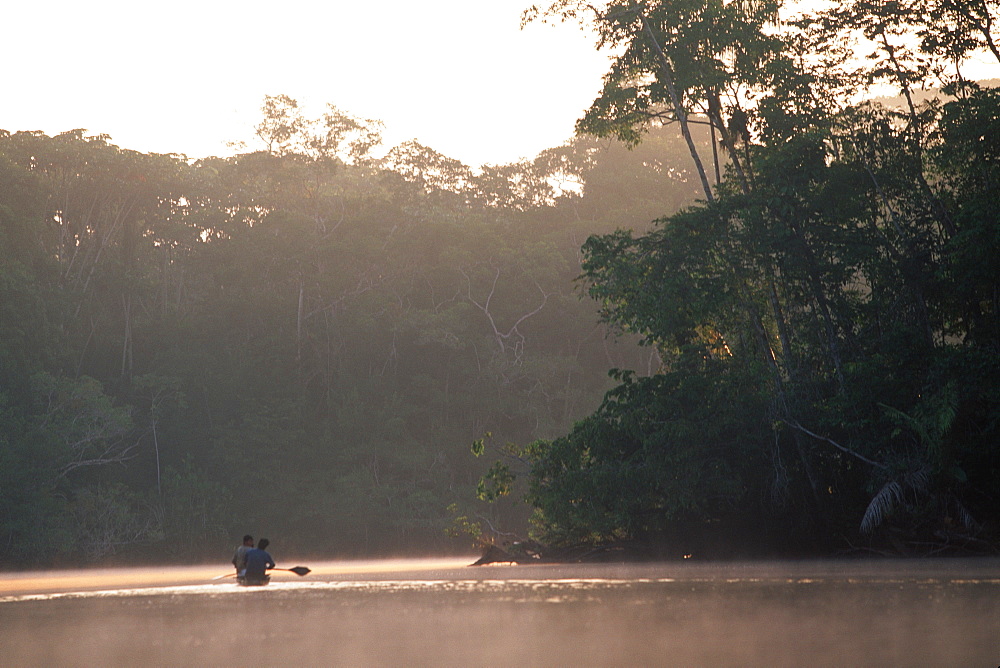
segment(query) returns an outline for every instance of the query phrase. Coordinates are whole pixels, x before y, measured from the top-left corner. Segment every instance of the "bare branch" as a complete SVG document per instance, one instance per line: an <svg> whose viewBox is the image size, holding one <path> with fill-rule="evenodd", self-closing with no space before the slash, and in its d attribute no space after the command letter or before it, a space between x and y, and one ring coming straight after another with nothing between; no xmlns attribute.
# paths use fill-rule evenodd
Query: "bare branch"
<svg viewBox="0 0 1000 668"><path fill-rule="evenodd" d="M792 420L782 419L781 422L802 432L818 440L825 441L845 453L853 456L864 462L881 469L886 470L890 468L886 465L872 460L859 453L836 442L829 438L820 435L807 429L796 421Z"/></svg>

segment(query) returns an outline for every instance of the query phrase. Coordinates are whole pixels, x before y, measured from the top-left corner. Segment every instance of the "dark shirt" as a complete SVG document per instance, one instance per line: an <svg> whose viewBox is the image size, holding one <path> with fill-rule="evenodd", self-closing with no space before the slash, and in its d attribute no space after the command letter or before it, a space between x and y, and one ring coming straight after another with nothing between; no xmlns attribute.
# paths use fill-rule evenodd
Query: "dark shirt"
<svg viewBox="0 0 1000 668"><path fill-rule="evenodd" d="M232 562L239 573L246 568L246 553L253 548L246 545L240 545L236 550Z"/></svg>
<svg viewBox="0 0 1000 668"><path fill-rule="evenodd" d="M265 576L266 569L275 567L275 564L270 554L264 550L257 548L252 548L246 554L246 578L251 579L259 579Z"/></svg>

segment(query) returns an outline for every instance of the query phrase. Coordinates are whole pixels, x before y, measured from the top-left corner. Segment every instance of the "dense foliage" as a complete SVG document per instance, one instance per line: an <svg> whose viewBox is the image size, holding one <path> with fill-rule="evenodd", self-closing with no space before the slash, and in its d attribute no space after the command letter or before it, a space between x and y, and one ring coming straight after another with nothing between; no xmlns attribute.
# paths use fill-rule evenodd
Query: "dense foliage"
<svg viewBox="0 0 1000 668"><path fill-rule="evenodd" d="M606 322L642 337L664 360L658 374L642 379L624 371L598 411L559 438L534 442L492 468L480 490L498 492L513 490L518 470L526 475L537 537L550 544L638 542L657 545L660 554L814 554L844 550L927 554L950 550L994 550L1000 513L1000 212L995 194L1000 191L1000 91L964 80L959 65L974 48L994 49L997 3L838 3L828 11L775 20L784 9L776 3L614 1L598 6L564 0L528 18L585 19L616 55L603 91L579 123L580 130L640 143L653 126L674 124L686 138L694 127L709 125L718 150L713 161L703 144L688 140L689 160L702 185L702 203L661 219L646 234L623 230L592 237L583 247L586 283ZM876 91L881 84L902 94L890 104L859 103L857 94ZM935 86L948 94L919 102L918 89Z"/></svg>
<svg viewBox="0 0 1000 668"><path fill-rule="evenodd" d="M276 554L365 555L468 548L468 539L445 535L455 516L448 506L470 507L485 463L468 457L468 443L486 432L517 442L556 436L595 408L609 386L608 367L647 365L648 350L610 339L574 280L580 274L580 246L590 233L645 225L658 214L694 200L685 173L655 167L680 146L667 132L640 154L591 138L547 151L532 162L474 170L414 142L377 154L379 124L331 108L322 119L304 118L294 100L276 95L265 100L259 131L262 150L194 161L178 156L139 154L78 130L53 137L34 132L0 133L0 548L0 564L78 563L103 559L227 558L245 532L271 537Z"/></svg>
<svg viewBox="0 0 1000 668"><path fill-rule="evenodd" d="M261 148L226 158L139 154L87 133L0 132L0 564L31 564L109 559L223 557L243 532L270 535L277 553L367 555L449 549L457 529L485 542L510 540L530 518L532 536L549 546L642 544L662 555L815 554L844 550L923 554L996 550L1000 493L1000 92L962 76L969 54L996 58L996 1L846 2L796 15L779 2L558 2L526 18L583 19L615 56L603 88L578 125L581 137L526 162L474 169L415 142L380 151L379 124L330 107L320 119L306 119L290 97L268 97L257 130ZM880 104L869 100L886 89L900 97Z"/></svg>

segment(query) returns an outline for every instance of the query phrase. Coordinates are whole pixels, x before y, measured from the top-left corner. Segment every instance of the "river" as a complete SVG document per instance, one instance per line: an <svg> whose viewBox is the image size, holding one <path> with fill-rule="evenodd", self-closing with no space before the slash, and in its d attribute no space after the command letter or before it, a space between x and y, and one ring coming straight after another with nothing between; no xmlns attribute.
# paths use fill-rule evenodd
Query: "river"
<svg viewBox="0 0 1000 668"><path fill-rule="evenodd" d="M1000 560L838 561L549 565L468 567L472 559L423 559L358 562L302 563L314 570L304 577L278 572L268 587L239 587L226 577L226 567L202 566L0 574L0 663L5 666L714 666L1000 666Z"/></svg>

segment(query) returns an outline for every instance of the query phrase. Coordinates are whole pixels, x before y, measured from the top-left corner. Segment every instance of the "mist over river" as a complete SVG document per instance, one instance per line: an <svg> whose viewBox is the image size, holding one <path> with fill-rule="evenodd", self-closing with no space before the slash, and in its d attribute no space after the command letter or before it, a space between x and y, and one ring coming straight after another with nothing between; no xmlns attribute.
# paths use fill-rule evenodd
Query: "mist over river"
<svg viewBox="0 0 1000 668"><path fill-rule="evenodd" d="M836 561L721 563L596 564L468 567L473 559L306 563L314 571L304 577L277 572L268 587L239 587L226 577L226 566L0 574L0 661L5 666L915 666L1000 666L1000 560Z"/></svg>

